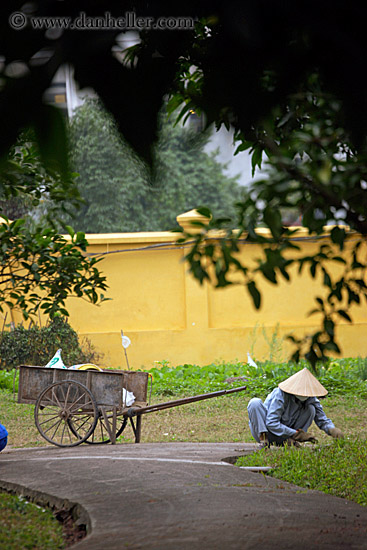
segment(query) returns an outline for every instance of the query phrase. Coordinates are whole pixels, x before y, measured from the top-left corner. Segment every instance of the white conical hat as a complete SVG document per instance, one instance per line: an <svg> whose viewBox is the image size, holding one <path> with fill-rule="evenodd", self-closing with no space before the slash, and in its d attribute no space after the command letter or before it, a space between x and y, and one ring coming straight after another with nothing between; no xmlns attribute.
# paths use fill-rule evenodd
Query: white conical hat
<svg viewBox="0 0 367 550"><path fill-rule="evenodd" d="M311 397L321 397L327 395L328 392L321 384L312 374L306 367L284 381L277 386L283 391L295 395Z"/></svg>

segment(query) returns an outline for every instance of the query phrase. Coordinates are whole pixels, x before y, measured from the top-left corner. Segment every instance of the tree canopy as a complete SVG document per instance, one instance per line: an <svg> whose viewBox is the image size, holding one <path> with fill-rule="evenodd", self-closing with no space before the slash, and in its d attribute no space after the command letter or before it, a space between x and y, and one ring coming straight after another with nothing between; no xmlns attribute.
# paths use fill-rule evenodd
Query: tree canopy
<svg viewBox="0 0 367 550"><path fill-rule="evenodd" d="M101 104L95 100L88 100L76 110L75 114L70 122L70 154L72 167L78 174L76 181L80 193L85 203L75 208L73 214L69 219L69 223L81 230L92 233L145 230L148 222L148 216L145 210L147 201L146 196L148 192L147 175L147 170L142 162L121 137L110 114L104 110Z"/></svg>

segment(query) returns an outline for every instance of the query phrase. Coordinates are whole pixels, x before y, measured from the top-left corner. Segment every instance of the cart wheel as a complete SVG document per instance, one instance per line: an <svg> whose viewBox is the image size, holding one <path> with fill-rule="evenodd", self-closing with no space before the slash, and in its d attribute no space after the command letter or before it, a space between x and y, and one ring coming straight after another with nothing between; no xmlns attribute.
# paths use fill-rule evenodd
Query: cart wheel
<svg viewBox="0 0 367 550"><path fill-rule="evenodd" d="M66 380L49 385L39 396L36 403L34 413L36 426L42 436L49 442L60 447L70 447L78 445L85 441L92 433L98 421L98 410L96 401L89 389L81 383L70 380Z"/></svg>
<svg viewBox="0 0 367 550"><path fill-rule="evenodd" d="M90 444L106 444L110 442L108 431L106 426L105 421L101 412L100 411L96 427L92 434L91 433L90 437L84 442ZM123 421L116 432L116 439L119 437L125 428L127 423L127 417L123 417ZM107 415L109 419L112 418L112 413Z"/></svg>

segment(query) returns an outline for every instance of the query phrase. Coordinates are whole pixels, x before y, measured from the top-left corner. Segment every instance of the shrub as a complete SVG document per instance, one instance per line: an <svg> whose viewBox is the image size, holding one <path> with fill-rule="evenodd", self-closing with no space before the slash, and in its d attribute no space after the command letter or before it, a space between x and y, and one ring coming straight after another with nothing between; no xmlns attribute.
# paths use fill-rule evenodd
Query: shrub
<svg viewBox="0 0 367 550"><path fill-rule="evenodd" d="M51 321L48 325L43 327L33 326L26 328L19 324L15 329L9 332L3 332L0 344L0 369L10 369L23 364L37 365L41 366L46 365L58 349L62 348L62 359L66 365L81 363L94 362L98 361L99 357L89 341L82 347L77 334L65 319L59 317Z"/></svg>

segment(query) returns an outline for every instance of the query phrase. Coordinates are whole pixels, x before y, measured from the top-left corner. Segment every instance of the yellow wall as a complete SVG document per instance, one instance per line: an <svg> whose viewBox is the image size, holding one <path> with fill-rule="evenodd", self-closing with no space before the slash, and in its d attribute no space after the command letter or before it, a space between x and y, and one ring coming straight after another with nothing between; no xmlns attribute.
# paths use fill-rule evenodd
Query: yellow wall
<svg viewBox="0 0 367 550"><path fill-rule="evenodd" d="M218 290L206 284L202 286L187 273L187 265L183 264L184 248L175 246L176 234L168 232L147 233L88 235L89 252L107 253L99 265L107 277L110 301L96 307L78 299L69 299L67 306L70 312L70 323L79 334L88 338L99 352L103 353L102 366L127 367L120 337L121 328L132 341L127 351L131 368L152 367L155 361L168 360L171 364L194 363L202 365L218 360L246 360L248 350L259 360L266 359L275 348L268 343L277 329L279 339L290 333L300 336L316 327L317 317L307 317L307 312L314 307L313 296L320 294L320 285L306 273L301 277L293 276L291 282L282 282L278 287L261 280L259 284L263 294L263 305L259 311L254 309L246 288L240 285ZM353 325L342 322L337 333L345 356L367 356L367 344L364 336L367 326L366 307L355 308ZM248 260L261 256L259 245L248 244L243 246L240 254ZM275 354L278 360L285 359L292 349L283 341L282 349ZM311 253L319 244L307 241L302 243L302 254ZM193 217L191 213L178 220L183 226L186 218Z"/></svg>

